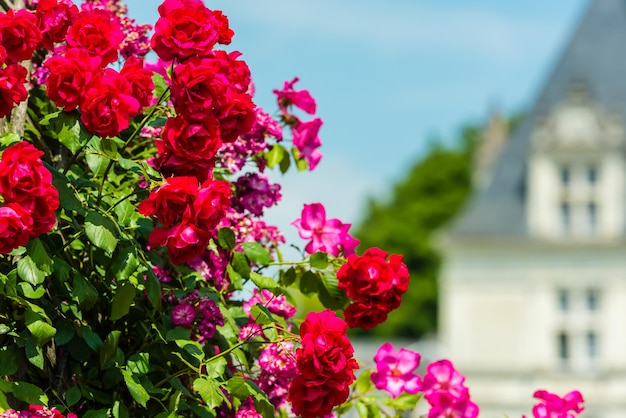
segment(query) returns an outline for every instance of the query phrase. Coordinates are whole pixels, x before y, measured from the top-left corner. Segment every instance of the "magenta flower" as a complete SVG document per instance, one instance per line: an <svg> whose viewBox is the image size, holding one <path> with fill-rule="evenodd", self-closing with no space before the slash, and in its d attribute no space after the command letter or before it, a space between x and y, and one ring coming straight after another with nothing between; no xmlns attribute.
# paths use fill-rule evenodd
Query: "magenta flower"
<svg viewBox="0 0 626 418"><path fill-rule="evenodd" d="M309 91L305 89L299 90L294 90L293 87L300 79L296 77L290 82L285 81L284 84L283 90L273 90L273 93L277 95L278 104L282 112L287 113L287 106L292 104L309 114L313 115L316 111L316 104L315 100L311 95Z"/></svg>
<svg viewBox="0 0 626 418"><path fill-rule="evenodd" d="M427 416L429 418L475 418L478 416L479 410L478 406L470 400L468 392L464 397L459 399L455 398L448 393L447 392L439 391L430 398L431 407Z"/></svg>
<svg viewBox="0 0 626 418"><path fill-rule="evenodd" d="M309 171L313 171L323 156L318 149L322 144L318 134L323 122L320 118L316 118L305 122L298 120L292 131L292 140L293 144L298 150L306 161L309 167Z"/></svg>
<svg viewBox="0 0 626 418"><path fill-rule="evenodd" d="M453 398L460 399L465 397L468 390L464 385L465 377L458 372L450 361L444 359L429 364L423 382L423 389L425 397L430 401L430 396L442 391L449 393Z"/></svg>
<svg viewBox="0 0 626 418"><path fill-rule="evenodd" d="M584 401L580 392L575 390L568 393L562 398L555 394L550 393L544 390L539 390L534 393L534 397L542 401L533 407L533 414L534 418L576 418L577 414L581 413L585 408L581 405Z"/></svg>
<svg viewBox="0 0 626 418"><path fill-rule="evenodd" d="M193 305L186 303L179 303L172 311L172 323L177 326L181 326L189 328L191 324L195 319L196 315L196 311Z"/></svg>
<svg viewBox="0 0 626 418"><path fill-rule="evenodd" d="M291 223L298 228L300 238L307 240L311 240L305 247L306 253L312 254L318 251L323 251L337 258L342 250L345 256L353 253L358 241L348 234L348 230L352 224L345 224L337 219L326 219L325 207L320 203L313 203L311 204L305 204L300 218Z"/></svg>
<svg viewBox="0 0 626 418"><path fill-rule="evenodd" d="M378 349L374 358L377 370L371 374L371 379L377 388L389 392L394 398L398 396L403 392L414 394L420 391L421 387L421 377L412 373L419 365L421 357L419 353L401 348L397 353L391 343L387 342Z"/></svg>

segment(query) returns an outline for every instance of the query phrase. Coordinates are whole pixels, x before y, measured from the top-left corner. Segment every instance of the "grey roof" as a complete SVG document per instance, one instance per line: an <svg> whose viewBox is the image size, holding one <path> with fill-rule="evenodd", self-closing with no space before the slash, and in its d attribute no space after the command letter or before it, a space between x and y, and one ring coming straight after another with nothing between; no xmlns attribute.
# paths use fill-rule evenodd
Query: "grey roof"
<svg viewBox="0 0 626 418"><path fill-rule="evenodd" d="M531 135L538 116L545 113L565 99L572 82L584 82L593 101L608 111L618 112L626 118L626 0L592 0L574 34L532 108L509 139L495 165L491 183L474 198L448 232L451 237L475 237L480 236L521 238L529 236L525 213L525 171L531 143Z"/></svg>

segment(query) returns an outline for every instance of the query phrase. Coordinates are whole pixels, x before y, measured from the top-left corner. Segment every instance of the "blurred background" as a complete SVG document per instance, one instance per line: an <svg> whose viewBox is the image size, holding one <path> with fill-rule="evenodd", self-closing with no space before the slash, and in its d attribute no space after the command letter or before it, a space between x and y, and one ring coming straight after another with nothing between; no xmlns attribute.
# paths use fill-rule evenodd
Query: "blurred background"
<svg viewBox="0 0 626 418"><path fill-rule="evenodd" d="M359 251L372 246L403 255L413 277L402 307L391 315L388 322L363 336L358 349L369 361L382 338L423 353L423 363L448 356L467 377L473 398L481 407L481 417L519 416L531 412L533 390L542 388L561 394L580 388L587 401L586 418L626 417L626 239L626 0L534 0L507 3L499 0L402 1L346 0L340 1L232 0L206 4L225 11L236 34L230 49L241 50L253 73L257 103L271 113L277 108L271 90L298 75L297 88L307 88L317 100L324 157L314 172L271 175L282 186L283 202L265 218L285 231L288 241L304 247L290 223L299 216L304 203L323 202L329 217L352 223L351 232L363 242ZM142 22L155 22L157 0L127 0L131 16Z"/></svg>

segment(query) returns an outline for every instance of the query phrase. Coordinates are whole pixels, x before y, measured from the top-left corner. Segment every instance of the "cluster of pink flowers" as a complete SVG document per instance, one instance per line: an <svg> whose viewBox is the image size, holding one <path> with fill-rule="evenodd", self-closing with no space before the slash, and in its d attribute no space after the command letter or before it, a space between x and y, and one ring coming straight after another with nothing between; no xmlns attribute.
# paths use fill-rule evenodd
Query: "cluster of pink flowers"
<svg viewBox="0 0 626 418"><path fill-rule="evenodd" d="M205 296L199 295L196 289L193 292L181 298L178 304L173 308L171 317L174 325L194 330L193 338L200 342L204 342L212 338L216 332L216 327L224 325L224 319L220 310L215 301Z"/></svg>
<svg viewBox="0 0 626 418"><path fill-rule="evenodd" d="M11 146L3 151L0 163L0 194L4 200L4 204L0 208L0 254L7 254L17 247L25 245L31 238L35 238L50 231L56 223L55 211L59 206L58 190L52 185L52 175L45 167L40 158L44 153L35 148L32 144L22 141Z"/></svg>
<svg viewBox="0 0 626 418"><path fill-rule="evenodd" d="M322 155L318 149L322 144L318 134L322 124L322 120L316 117L308 121L303 121L290 111L292 105L309 114L314 115L316 111L316 102L310 94L308 90L294 90L294 85L300 80L296 77L290 82L286 81L282 90L274 90L282 115L283 120L292 130L292 140L293 144L307 163L310 170L314 170L321 159Z"/></svg>
<svg viewBox="0 0 626 418"><path fill-rule="evenodd" d="M347 296L353 301L344 311L344 316L351 328L358 327L367 330L373 328L386 320L388 313L400 306L402 295L408 290L409 282L409 274L407 266L402 262L403 256L394 254L388 257L388 253L378 248L369 248L360 256L353 254L349 255L347 261L337 272L338 287L346 292Z"/></svg>
<svg viewBox="0 0 626 418"><path fill-rule="evenodd" d="M73 413L68 413L67 416L63 414L55 408L49 408L45 406L37 405L29 405L27 409L22 411L10 410L5 411L0 413L0 418L77 418L77 415Z"/></svg>
<svg viewBox="0 0 626 418"><path fill-rule="evenodd" d="M555 394L543 390L539 390L534 393L534 397L541 401L533 407L533 418L576 418L584 409L583 405L584 400L580 392L576 390L569 392L562 398Z"/></svg>
<svg viewBox="0 0 626 418"><path fill-rule="evenodd" d="M425 398L431 407L427 418L474 418L478 416L479 410L478 406L470 400L469 389L464 385L465 377L456 370L450 361L444 359L429 364L422 383L422 389Z"/></svg>
<svg viewBox="0 0 626 418"><path fill-rule="evenodd" d="M354 370L358 368L358 364L353 356L354 350L346 334L348 327L345 321L337 317L333 311L327 310L320 312L312 312L307 315L300 328L301 347L296 350L296 361L298 373L289 387L288 398L296 415L300 415L304 418L324 417L332 412L333 407L346 401L350 391L350 386L355 379Z"/></svg>
<svg viewBox="0 0 626 418"><path fill-rule="evenodd" d="M354 249L361 243L348 233L351 224L341 222L338 218L326 219L326 212L324 206L320 203L314 203L310 204L305 204L300 217L291 224L298 228L299 235L302 239L311 240L305 247L305 253L312 254L319 251L325 252L337 258L342 253L346 256L354 253Z"/></svg>
<svg viewBox="0 0 626 418"><path fill-rule="evenodd" d="M280 191L281 187L278 183L270 184L267 176L256 173L248 173L238 178L235 184L235 192L233 198L232 207L241 212L245 210L256 216L262 216L265 208L269 208L277 204L281 197Z"/></svg>
<svg viewBox="0 0 626 418"><path fill-rule="evenodd" d="M170 259L174 264L181 264L191 260L204 252L216 227L223 217L229 204L231 190L229 183L219 180L208 180L199 186L196 177L172 177L166 179L161 187L151 192L148 198L139 204L138 209L140 213L146 216L155 216L162 226L156 227L149 236L150 246L167 246Z"/></svg>
<svg viewBox="0 0 626 418"><path fill-rule="evenodd" d="M271 251L275 249L281 244L286 242L285 237L276 226L270 225L259 219L250 217L231 208L227 212L225 217L219 227L231 227L235 233L237 245L246 242L257 242Z"/></svg>

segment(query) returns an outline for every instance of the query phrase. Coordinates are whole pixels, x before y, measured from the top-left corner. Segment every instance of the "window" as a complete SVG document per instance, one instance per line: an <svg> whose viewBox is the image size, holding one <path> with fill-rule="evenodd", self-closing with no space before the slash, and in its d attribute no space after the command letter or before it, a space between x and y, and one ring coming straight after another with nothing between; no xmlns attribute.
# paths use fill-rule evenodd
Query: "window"
<svg viewBox="0 0 626 418"><path fill-rule="evenodd" d="M587 206L587 211L589 224L590 232L594 232L596 228L597 224L597 206L595 202L589 202Z"/></svg>
<svg viewBox="0 0 626 418"><path fill-rule="evenodd" d="M561 169L560 173L561 179L561 183L564 187L565 186L569 185L570 181L570 171L569 167L565 166L564 165Z"/></svg>
<svg viewBox="0 0 626 418"><path fill-rule="evenodd" d="M558 353L559 358L564 366L567 365L570 356L569 349L569 335L563 331L558 334L557 339Z"/></svg>
<svg viewBox="0 0 626 418"><path fill-rule="evenodd" d="M565 289L559 289L558 292L558 301L559 307L562 312L567 312L569 309L569 292Z"/></svg>
<svg viewBox="0 0 626 418"><path fill-rule="evenodd" d="M586 290L586 302L587 308L588 310L593 312L598 310L598 305L599 293L597 289L591 288Z"/></svg>
<svg viewBox="0 0 626 418"><path fill-rule="evenodd" d="M597 176L598 172L597 171L597 167L593 165L592 165L587 168L587 180L590 185L595 185L597 181Z"/></svg>
<svg viewBox="0 0 626 418"><path fill-rule="evenodd" d="M563 202L560 207L561 217L561 221L563 233L567 234L570 230L571 226L571 208L569 203L567 202Z"/></svg>
<svg viewBox="0 0 626 418"><path fill-rule="evenodd" d="M586 335L587 354L589 359L592 360L596 358L597 354L597 340L595 332L591 331L589 331Z"/></svg>

